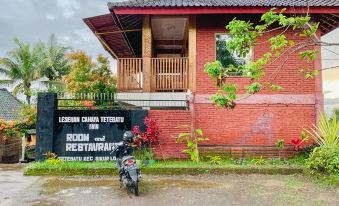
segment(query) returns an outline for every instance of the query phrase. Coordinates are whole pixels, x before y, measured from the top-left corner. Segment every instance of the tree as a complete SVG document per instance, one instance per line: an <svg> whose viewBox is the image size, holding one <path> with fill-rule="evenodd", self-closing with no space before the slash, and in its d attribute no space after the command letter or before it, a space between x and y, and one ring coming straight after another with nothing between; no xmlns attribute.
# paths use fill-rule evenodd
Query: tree
<svg viewBox="0 0 339 206"><path fill-rule="evenodd" d="M68 53L68 58L71 62L71 72L63 78L66 86L66 91L74 93L87 93L91 90L89 90L90 84L90 78L91 80L90 73L91 71L95 66L90 57L85 54L85 52L81 51L76 51L78 52L73 52L69 54Z"/></svg>
<svg viewBox="0 0 339 206"><path fill-rule="evenodd" d="M280 86L272 83L284 66L289 58L297 53L303 61L311 62L315 60L319 51L315 46L330 45L329 43L323 42L318 38L317 33L319 24L311 21L311 17L307 14L303 16L288 16L284 14L285 8L279 11L275 8L273 8L262 15L259 23L255 24L249 21L239 20L235 18L226 26L232 38L227 44L227 50L243 58L248 54L254 46L265 43L269 43L270 50L258 58L242 65L231 64L232 72L241 73L243 76L251 78L252 82L245 86L248 95L254 94L266 88L275 91L284 89ZM223 108L232 109L235 107L235 101L237 98L238 85L227 83L227 78L230 74L230 69L224 69L219 61L214 62L208 62L205 66L205 71L212 79L216 80L219 89L217 93L210 98L218 106ZM274 63L275 62L282 62L268 78L270 80L266 82L261 81L265 74L264 67ZM299 68L300 73L302 73L306 79L312 79L320 72L316 69L304 68ZM289 38L285 33L289 30L293 30L296 36L303 40L297 44L293 38ZM280 33L275 34L264 42L258 42L258 38L276 31Z"/></svg>
<svg viewBox="0 0 339 206"><path fill-rule="evenodd" d="M112 74L109 66L109 62L107 58L101 55L97 56L97 64L92 61L90 57L86 55L83 51L79 51L68 54L68 58L71 60L71 71L68 75L64 77L64 81L66 85L66 91L73 93L114 93L116 90L116 78Z"/></svg>
<svg viewBox="0 0 339 206"><path fill-rule="evenodd" d="M46 81L50 90L54 88L60 89L60 86L62 86L61 81L62 77L70 72L70 64L68 59L66 55L68 48L62 45L58 44L57 39L56 41L55 35L51 35L49 39L46 43L40 41L37 45L40 55L39 54L40 62L40 76L44 76L48 78L48 81Z"/></svg>
<svg viewBox="0 0 339 206"><path fill-rule="evenodd" d="M104 55L99 55L97 58L98 65L96 69L92 70L91 74L91 78L93 83L91 85L91 92L96 93L115 93L116 91L116 76L112 75L112 73L110 67L108 58L103 56Z"/></svg>
<svg viewBox="0 0 339 206"><path fill-rule="evenodd" d="M15 87L12 94L16 95L19 93L23 93L26 97L27 102L29 105L31 101L32 92L31 88L32 82L40 78L38 70L39 58L39 52L37 47L32 48L29 44L21 42L17 39L14 39L15 44L19 46L8 53L8 58L0 58L0 72L5 73L11 80L0 80L0 83L12 83L17 81L19 82Z"/></svg>

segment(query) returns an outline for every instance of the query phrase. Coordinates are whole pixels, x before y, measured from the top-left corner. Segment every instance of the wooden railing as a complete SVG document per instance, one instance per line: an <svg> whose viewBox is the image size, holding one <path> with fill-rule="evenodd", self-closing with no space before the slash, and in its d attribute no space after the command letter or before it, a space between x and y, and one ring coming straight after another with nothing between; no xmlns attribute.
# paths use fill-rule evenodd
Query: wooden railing
<svg viewBox="0 0 339 206"><path fill-rule="evenodd" d="M124 90L138 90L142 89L143 74L142 67L142 58L122 58L118 59L118 89L123 91Z"/></svg>
<svg viewBox="0 0 339 206"><path fill-rule="evenodd" d="M144 77L143 70L143 62L142 58L122 58L118 59L118 90L125 91L142 90L143 80L147 78L151 81L151 92L160 91L184 91L188 89L189 84L188 80L189 74L189 63L187 57L180 57L178 58L151 58L151 66L150 70L151 72L150 77Z"/></svg>
<svg viewBox="0 0 339 206"><path fill-rule="evenodd" d="M178 91L187 90L188 88L188 59L187 57L183 57L179 58L151 58L151 71L152 75L151 82L151 89L155 91Z"/></svg>

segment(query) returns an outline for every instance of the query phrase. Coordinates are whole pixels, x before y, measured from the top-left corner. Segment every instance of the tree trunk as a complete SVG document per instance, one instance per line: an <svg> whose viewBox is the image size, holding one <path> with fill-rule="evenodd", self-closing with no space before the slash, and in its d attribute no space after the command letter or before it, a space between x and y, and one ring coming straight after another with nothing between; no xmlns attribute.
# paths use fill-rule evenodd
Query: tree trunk
<svg viewBox="0 0 339 206"><path fill-rule="evenodd" d="M31 104L31 100L30 102L31 98L29 95L26 95L26 100L29 105Z"/></svg>

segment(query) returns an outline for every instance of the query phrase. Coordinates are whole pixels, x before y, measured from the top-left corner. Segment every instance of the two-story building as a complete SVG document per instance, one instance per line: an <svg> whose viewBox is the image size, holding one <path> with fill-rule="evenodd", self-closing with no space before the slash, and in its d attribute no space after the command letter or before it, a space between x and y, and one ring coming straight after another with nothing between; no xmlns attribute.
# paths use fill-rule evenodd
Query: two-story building
<svg viewBox="0 0 339 206"><path fill-rule="evenodd" d="M269 0L265 1L257 0L242 1L228 0L129 0L131 1L108 3L108 14L83 19L104 47L118 62L117 74L118 78L118 89L121 94L130 93L152 97L166 94L179 95L184 94L188 91L192 93L188 110L172 109L150 109L149 115L158 120L162 133L160 140L162 151L157 150L166 157L180 157L182 145L177 145L174 138L180 131L176 126L184 124L190 125L194 128L201 128L210 140L202 144L202 150L216 153L220 151L241 154L273 155L275 151L274 145L277 139L284 139L286 144L290 144L292 138L298 137L304 127L308 127L315 123L323 109L322 79L321 72L316 78L305 80L303 76L298 73L299 68L321 69L321 62L320 58L310 63L301 60L297 54L288 59L283 72L279 74L274 83L282 86L284 90L277 92L264 91L238 101L235 110L217 109L208 98L218 90L215 84L204 71L204 66L208 61L221 60L223 47L230 37L225 27L234 17L254 21L259 20L261 15L273 7L286 8L287 15L304 15L309 12L313 20L320 23L318 35L320 37L338 27L339 23L339 1L335 0ZM247 58L237 58L236 62L243 63L251 59L256 59L269 50L269 43L264 43L254 47L252 52ZM228 81L243 85L250 82L249 78L238 76L229 77ZM275 68L279 66L279 61L266 67L266 76L274 72ZM287 32L296 42L300 41L291 30ZM258 40L262 42L268 39L269 35L265 35ZM276 30L276 34L282 31Z"/></svg>

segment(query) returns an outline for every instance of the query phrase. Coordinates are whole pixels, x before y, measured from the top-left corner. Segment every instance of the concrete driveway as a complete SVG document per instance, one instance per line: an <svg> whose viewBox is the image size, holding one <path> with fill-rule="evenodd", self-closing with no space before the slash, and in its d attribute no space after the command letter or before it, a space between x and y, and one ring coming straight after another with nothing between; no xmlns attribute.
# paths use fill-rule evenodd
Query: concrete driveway
<svg viewBox="0 0 339 206"><path fill-rule="evenodd" d="M20 167L0 171L0 205L73 205L98 205L102 206L109 205L127 205L150 206L154 205L169 206L194 205L194 206L217 205L304 205L339 205L339 190L318 185L301 176L265 175L238 175L216 176L205 175L201 176L144 176L140 186L140 197L135 197L119 187L119 182L116 177L23 177L21 171Z"/></svg>
<svg viewBox="0 0 339 206"><path fill-rule="evenodd" d="M0 164L0 205L13 205L13 201L19 197L22 193L39 179L39 177L27 177L23 176L23 169L24 165L18 164Z"/></svg>

